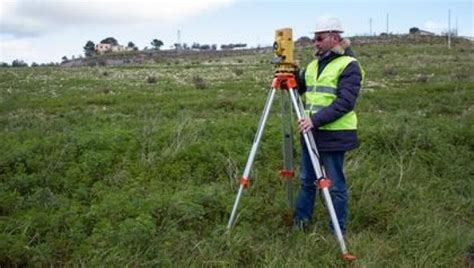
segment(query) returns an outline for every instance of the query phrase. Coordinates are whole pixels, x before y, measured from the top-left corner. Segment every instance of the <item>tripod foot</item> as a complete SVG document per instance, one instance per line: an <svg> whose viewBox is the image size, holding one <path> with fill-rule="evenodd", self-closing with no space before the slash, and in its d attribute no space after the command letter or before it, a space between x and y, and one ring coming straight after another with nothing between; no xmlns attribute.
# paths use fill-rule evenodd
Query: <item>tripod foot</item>
<svg viewBox="0 0 474 268"><path fill-rule="evenodd" d="M356 258L355 256L350 254L351 253L346 253L342 255L342 257L345 261L350 262L354 261Z"/></svg>

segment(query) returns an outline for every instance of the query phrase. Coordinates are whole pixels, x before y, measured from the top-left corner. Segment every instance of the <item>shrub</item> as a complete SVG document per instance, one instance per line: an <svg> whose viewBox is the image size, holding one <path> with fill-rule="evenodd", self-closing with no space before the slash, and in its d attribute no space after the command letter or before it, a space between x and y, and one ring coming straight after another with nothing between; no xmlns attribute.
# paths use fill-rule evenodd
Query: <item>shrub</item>
<svg viewBox="0 0 474 268"><path fill-rule="evenodd" d="M386 64L384 67L384 69L383 74L386 75L397 75L398 73L398 72L394 66L392 65Z"/></svg>
<svg viewBox="0 0 474 268"><path fill-rule="evenodd" d="M203 89L207 88L207 85L204 79L201 77L197 75L195 76L193 76L192 81L194 85L196 88L197 89Z"/></svg>
<svg viewBox="0 0 474 268"><path fill-rule="evenodd" d="M420 74L418 75L416 75L415 81L419 83L424 83L428 82L429 78L429 76L428 75Z"/></svg>
<svg viewBox="0 0 474 268"><path fill-rule="evenodd" d="M155 76L151 75L149 76L147 76L147 82L153 84L157 82L157 78Z"/></svg>
<svg viewBox="0 0 474 268"><path fill-rule="evenodd" d="M235 75L240 76L245 72L241 69L234 69L232 70Z"/></svg>
<svg viewBox="0 0 474 268"><path fill-rule="evenodd" d="M462 68L462 69L455 70L451 75L451 79L455 81L461 81L466 80L471 77L470 75L470 71L466 69Z"/></svg>
<svg viewBox="0 0 474 268"><path fill-rule="evenodd" d="M102 87L104 88L100 88L96 91L99 93L107 94L111 92L112 90L108 87Z"/></svg>

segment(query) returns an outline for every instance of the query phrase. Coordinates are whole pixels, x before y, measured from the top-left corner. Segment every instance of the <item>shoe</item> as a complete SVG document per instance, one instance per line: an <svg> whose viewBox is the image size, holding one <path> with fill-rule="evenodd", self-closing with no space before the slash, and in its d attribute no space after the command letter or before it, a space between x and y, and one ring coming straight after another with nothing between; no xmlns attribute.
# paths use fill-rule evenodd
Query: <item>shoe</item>
<svg viewBox="0 0 474 268"><path fill-rule="evenodd" d="M307 219L301 220L294 219L293 230L294 231L302 231L306 233L308 233L310 229L311 223L311 221Z"/></svg>

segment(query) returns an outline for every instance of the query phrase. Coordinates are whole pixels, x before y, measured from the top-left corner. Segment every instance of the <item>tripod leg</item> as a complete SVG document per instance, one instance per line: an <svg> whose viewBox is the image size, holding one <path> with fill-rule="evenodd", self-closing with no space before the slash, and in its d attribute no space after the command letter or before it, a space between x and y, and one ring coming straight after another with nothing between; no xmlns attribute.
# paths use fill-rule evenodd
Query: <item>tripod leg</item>
<svg viewBox="0 0 474 268"><path fill-rule="evenodd" d="M314 137L311 132L311 135L308 135L308 138L311 150L316 156L318 160L320 159L319 153L317 149ZM304 115L304 107L302 101L300 100L302 99L297 96L296 99L297 99L298 107L302 116ZM322 177L326 177L325 171L324 168L321 168L320 170L322 174ZM319 161L317 162L320 163Z"/></svg>
<svg viewBox="0 0 474 268"><path fill-rule="evenodd" d="M319 154L316 147L314 140L314 138L311 132L307 132L309 133L304 133L303 136L305 143L308 149L311 161L314 167L314 168L317 178L321 178L325 176L323 176L323 171L319 161ZM290 94L294 109L296 113L298 120L302 118L303 118L304 112L305 111L300 108L302 108L298 102L298 97L299 99L298 93L293 89L289 89L288 91Z"/></svg>
<svg viewBox="0 0 474 268"><path fill-rule="evenodd" d="M283 153L283 169L280 174L285 181L285 187L287 192L288 204L290 211L293 211L294 206L293 189L294 166L293 161L294 157L293 152L293 132L291 118L292 118L291 101L290 97L287 91L282 91L281 106L282 137Z"/></svg>
<svg viewBox="0 0 474 268"><path fill-rule="evenodd" d="M269 93L266 102L262 115L259 122L258 128L246 165L243 175L240 182L240 185L236 199L234 203L230 218L228 222L227 229L229 230L231 227L236 215L238 205L243 191L243 188L248 186L249 182L249 176L254 160L261 138L263 134L264 129L273 101L276 92L276 88L272 88Z"/></svg>
<svg viewBox="0 0 474 268"><path fill-rule="evenodd" d="M338 241L345 260L350 261L354 260L356 258L349 254L339 225L337 217L328 188L329 188L330 182L325 176L324 171L319 161L319 156L312 132L303 133L304 140L309 152L310 157L318 180L319 186L322 190L331 219L336 235ZM303 118L304 112L301 101L296 90L290 88L289 91L298 120Z"/></svg>

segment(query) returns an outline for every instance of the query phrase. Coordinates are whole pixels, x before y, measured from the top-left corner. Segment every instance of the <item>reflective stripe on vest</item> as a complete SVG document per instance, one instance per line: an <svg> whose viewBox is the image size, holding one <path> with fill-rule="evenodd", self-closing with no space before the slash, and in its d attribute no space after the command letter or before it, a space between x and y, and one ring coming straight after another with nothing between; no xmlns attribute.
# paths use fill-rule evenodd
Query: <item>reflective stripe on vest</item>
<svg viewBox="0 0 474 268"><path fill-rule="evenodd" d="M305 113L307 116L311 116L311 115L316 113L318 112L326 106L317 105L313 105L305 103Z"/></svg>
<svg viewBox="0 0 474 268"><path fill-rule="evenodd" d="M316 59L308 65L305 76L307 90L303 97L305 100L305 114L310 115L315 113L328 106L336 99L337 87L340 75L350 62L357 61L355 58L347 56L340 56L329 63L324 69L318 77L318 62ZM353 130L357 129L357 117L354 111L351 111L336 120L319 127L319 129L328 130ZM360 66L362 78L364 77L364 71Z"/></svg>
<svg viewBox="0 0 474 268"><path fill-rule="evenodd" d="M312 87L314 86L308 86L307 89L308 92L314 91L316 92L327 93L336 94L336 88L323 86L318 86Z"/></svg>

